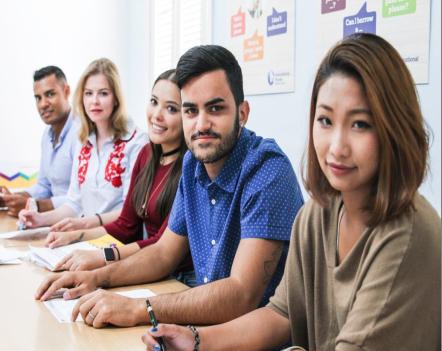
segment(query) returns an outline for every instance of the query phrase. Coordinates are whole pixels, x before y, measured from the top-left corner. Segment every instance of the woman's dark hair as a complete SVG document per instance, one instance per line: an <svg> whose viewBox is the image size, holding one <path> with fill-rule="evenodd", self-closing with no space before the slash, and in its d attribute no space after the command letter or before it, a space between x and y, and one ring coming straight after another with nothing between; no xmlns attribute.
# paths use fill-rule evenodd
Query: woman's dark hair
<svg viewBox="0 0 442 351"><path fill-rule="evenodd" d="M371 196L365 209L370 213L368 224L373 226L398 216L412 208L415 193L425 177L428 165L428 135L420 108L416 89L411 75L399 53L387 41L376 35L364 33L350 36L342 40L331 49L321 63L317 72L312 91L310 110L309 139L303 178L306 189L317 202L326 207L331 197L339 192L331 186L320 167L314 147L312 133L318 95L321 87L332 75L341 75L353 78L359 83L368 103L380 144L379 167L377 175L373 180Z"/></svg>
<svg viewBox="0 0 442 351"><path fill-rule="evenodd" d="M132 194L132 200L138 216L144 218L147 204L150 194L154 178L160 165L160 161L162 154L162 150L161 145L150 142L151 152L151 156L146 164L136 178L135 185ZM185 142L184 136L182 133L180 143L180 150L177 158L172 166L163 189L158 198L155 207L161 218L163 219L169 214L175 197L182 170L182 163L184 155L187 150L187 146ZM166 80L172 82L178 87L176 77L175 70L171 69L166 71L159 75L155 81L153 87L159 80Z"/></svg>

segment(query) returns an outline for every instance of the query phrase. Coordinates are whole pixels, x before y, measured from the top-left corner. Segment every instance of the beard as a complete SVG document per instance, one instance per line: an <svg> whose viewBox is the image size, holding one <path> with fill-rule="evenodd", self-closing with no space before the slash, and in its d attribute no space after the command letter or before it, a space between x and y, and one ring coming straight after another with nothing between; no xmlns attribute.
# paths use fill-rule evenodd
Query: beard
<svg viewBox="0 0 442 351"><path fill-rule="evenodd" d="M189 149L197 160L203 163L207 164L214 163L220 160L229 155L235 146L239 136L240 125L239 120L239 113L237 112L234 124L231 132L223 137L221 134L217 133L211 129L205 132L197 132L192 135L189 141L185 140ZM209 149L214 147L209 143L205 145L196 146L191 142L200 136L212 136L221 139L221 143L217 146L211 152L209 151L203 155L197 149L202 149L204 150Z"/></svg>

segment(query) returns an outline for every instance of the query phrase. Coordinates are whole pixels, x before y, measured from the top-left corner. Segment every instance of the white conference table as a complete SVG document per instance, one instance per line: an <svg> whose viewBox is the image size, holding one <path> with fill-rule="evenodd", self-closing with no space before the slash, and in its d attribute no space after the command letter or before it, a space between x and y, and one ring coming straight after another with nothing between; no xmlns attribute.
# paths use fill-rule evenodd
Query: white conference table
<svg viewBox="0 0 442 351"><path fill-rule="evenodd" d="M42 302L34 300L34 293L41 282L50 272L31 263L25 262L19 265L0 265L0 350L10 351L21 350L25 351L38 350L50 351L55 350L100 350L104 351L123 350L145 350L145 346L140 340L147 327L141 326L126 328L107 327L102 329L94 329L81 322L71 323L59 323ZM131 286L131 289L147 288L158 294L181 291L189 287L173 279L156 283ZM4 211L0 211L0 233L15 230L17 219L7 216ZM16 249L26 249L30 241L0 239L0 246L9 247ZM32 245L42 245L42 240L32 241ZM127 286L123 288L111 289L115 291L128 290Z"/></svg>

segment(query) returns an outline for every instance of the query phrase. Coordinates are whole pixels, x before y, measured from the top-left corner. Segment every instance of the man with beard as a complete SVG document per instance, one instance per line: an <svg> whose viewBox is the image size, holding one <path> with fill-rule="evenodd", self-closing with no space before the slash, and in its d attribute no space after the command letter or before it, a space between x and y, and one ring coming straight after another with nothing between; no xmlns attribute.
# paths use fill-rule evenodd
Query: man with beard
<svg viewBox="0 0 442 351"><path fill-rule="evenodd" d="M73 125L73 117L70 112L69 98L70 88L67 83L65 75L61 69L55 66L48 66L37 70L34 74L34 95L38 111L44 123L48 125L43 134L41 144L42 151L37 183L26 191L12 193L5 187L0 187L0 206L8 206L8 215L17 216L20 210L24 208L29 198L35 198L37 209L42 212L51 210L66 202L66 194L69 187L76 135L76 129Z"/></svg>
<svg viewBox="0 0 442 351"><path fill-rule="evenodd" d="M149 301L161 322L208 324L225 322L265 304L279 282L283 271L292 222L303 201L293 169L287 157L273 140L260 138L244 127L249 115L249 105L244 99L241 68L233 55L221 46L209 45L192 48L180 58L177 68L178 83L181 89L183 128L189 151L184 158L182 176L166 231L158 242L121 261L90 272L68 272L50 277L43 282L36 294L37 299L46 300L61 287L73 287L64 293L65 300L84 295L73 310L73 320L80 313L86 323L98 328L107 325L129 326L149 322L145 300L129 298L102 290L83 295L99 287L120 286L154 281L169 276L190 250L194 266L197 286L183 292L152 297Z"/></svg>

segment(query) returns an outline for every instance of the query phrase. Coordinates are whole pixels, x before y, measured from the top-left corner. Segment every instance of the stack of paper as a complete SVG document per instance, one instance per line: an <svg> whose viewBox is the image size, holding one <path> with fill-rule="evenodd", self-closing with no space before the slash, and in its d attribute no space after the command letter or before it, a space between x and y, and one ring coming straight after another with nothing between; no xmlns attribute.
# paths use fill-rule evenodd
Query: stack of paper
<svg viewBox="0 0 442 351"><path fill-rule="evenodd" d="M12 249L10 249L0 248L0 264L19 264L22 262L19 258L24 258L28 253L28 251L20 251Z"/></svg>
<svg viewBox="0 0 442 351"><path fill-rule="evenodd" d="M44 247L35 247L30 245L30 254L28 257L30 261L35 263L52 271L54 270L57 263L61 261L65 256L71 253L76 250L98 250L98 248L86 241L87 242L80 242L52 249Z"/></svg>
<svg viewBox="0 0 442 351"><path fill-rule="evenodd" d="M72 300L64 300L60 298L44 301L45 305L60 323L67 323L72 322L71 319L72 312L75 305L78 301L78 299ZM118 292L118 294L128 297L133 298L147 298L156 295L151 290L147 289L139 289L137 290L128 291L122 292ZM83 321L80 313L75 321Z"/></svg>

